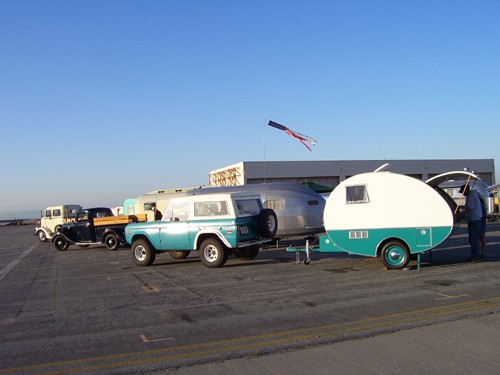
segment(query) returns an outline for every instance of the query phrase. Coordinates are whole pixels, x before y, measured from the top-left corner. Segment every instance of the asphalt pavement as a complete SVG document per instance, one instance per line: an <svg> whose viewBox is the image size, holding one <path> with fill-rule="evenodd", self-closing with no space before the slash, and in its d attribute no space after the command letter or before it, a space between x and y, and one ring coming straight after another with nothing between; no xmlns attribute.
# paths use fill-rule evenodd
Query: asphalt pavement
<svg viewBox="0 0 500 375"><path fill-rule="evenodd" d="M488 249L483 263L468 263L469 249L465 227L457 228L453 235L435 250L423 256L421 270L413 260L406 270L386 270L378 259L358 257L345 254L311 254L311 264L296 263L296 255L278 247L262 251L253 261L242 261L232 258L220 269L208 269L202 265L196 252L180 262L162 253L151 267L138 267L133 264L128 248L110 251L101 246L85 248L73 247L61 252L35 238L32 226L0 227L0 374L235 374L500 374L500 296L498 276L500 268L500 224L489 224L487 233Z"/></svg>
<svg viewBox="0 0 500 375"><path fill-rule="evenodd" d="M474 316L455 321L425 326L367 338L346 341L278 353L272 353L199 365L170 370L177 375L203 374L207 375L260 374L274 374L301 375L306 373L319 375L340 374L358 375L375 374L451 374L457 375L484 374L494 375L500 374L500 313L491 313L486 315ZM154 372L158 374L165 372Z"/></svg>

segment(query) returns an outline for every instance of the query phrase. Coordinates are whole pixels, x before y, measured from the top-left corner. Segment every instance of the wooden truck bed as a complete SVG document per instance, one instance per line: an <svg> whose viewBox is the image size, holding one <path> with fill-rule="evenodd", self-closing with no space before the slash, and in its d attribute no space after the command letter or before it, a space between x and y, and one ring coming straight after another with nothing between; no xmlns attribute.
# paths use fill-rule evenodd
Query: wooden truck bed
<svg viewBox="0 0 500 375"><path fill-rule="evenodd" d="M147 216L144 212L144 214L131 215L125 216L126 215L116 216L112 216L97 218L93 218L94 226L114 225L119 224L127 224L133 222L143 222L147 221Z"/></svg>

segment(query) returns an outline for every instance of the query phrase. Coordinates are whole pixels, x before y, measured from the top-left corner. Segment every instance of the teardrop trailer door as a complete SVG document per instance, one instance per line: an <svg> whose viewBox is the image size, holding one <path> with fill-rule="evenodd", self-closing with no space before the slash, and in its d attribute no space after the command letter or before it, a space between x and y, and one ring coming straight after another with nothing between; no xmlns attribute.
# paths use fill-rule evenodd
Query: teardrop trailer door
<svg viewBox="0 0 500 375"><path fill-rule="evenodd" d="M444 189L443 186L452 186L459 187L465 184L469 184L472 190L476 184L476 182L481 180L477 174L467 171L451 171L432 177L425 182L434 189L445 199L454 215L455 225L459 220L459 211L457 206L465 204L465 197L462 196L458 202L453 199ZM487 193L480 192L481 196Z"/></svg>

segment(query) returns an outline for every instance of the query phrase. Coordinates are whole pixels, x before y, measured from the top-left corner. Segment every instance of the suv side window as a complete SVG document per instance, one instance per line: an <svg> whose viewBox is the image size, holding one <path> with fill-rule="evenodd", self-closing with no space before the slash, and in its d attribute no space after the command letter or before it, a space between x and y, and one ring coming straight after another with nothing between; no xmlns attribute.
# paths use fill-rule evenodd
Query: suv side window
<svg viewBox="0 0 500 375"><path fill-rule="evenodd" d="M262 209L263 208L261 203L260 200L256 199L237 199L236 202L236 208L238 216L254 215L258 215Z"/></svg>
<svg viewBox="0 0 500 375"><path fill-rule="evenodd" d="M178 200L176 201L171 201L166 211L166 219L164 220L171 221L187 221L188 217L189 207L189 202L185 200Z"/></svg>
<svg viewBox="0 0 500 375"><path fill-rule="evenodd" d="M226 201L204 201L200 202L194 202L194 217L207 216L222 216L228 214L227 203Z"/></svg>

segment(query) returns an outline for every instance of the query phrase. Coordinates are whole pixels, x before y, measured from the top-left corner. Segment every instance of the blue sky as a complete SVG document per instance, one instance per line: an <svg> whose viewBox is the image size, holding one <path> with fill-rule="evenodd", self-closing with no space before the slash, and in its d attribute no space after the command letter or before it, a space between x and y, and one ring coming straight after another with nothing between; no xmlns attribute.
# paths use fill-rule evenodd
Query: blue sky
<svg viewBox="0 0 500 375"><path fill-rule="evenodd" d="M494 158L498 181L500 158L500 0L391 1L387 0L276 1L102 0L0 0L0 172L0 218L11 218L14 211L37 211L49 205L68 203L119 206L124 200L152 190L208 184L208 172L240 161ZM311 152L287 135L266 125L271 119L318 140L318 146Z"/></svg>

